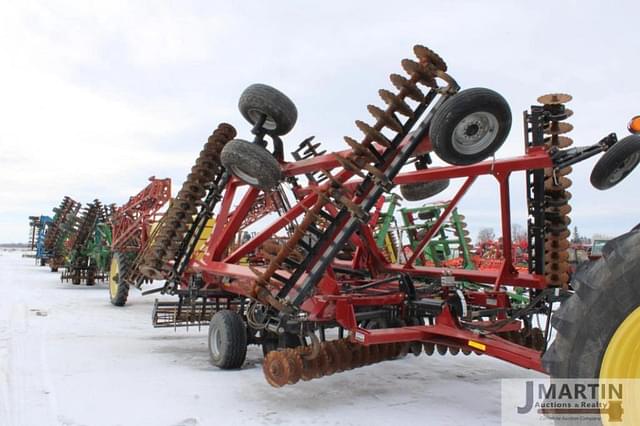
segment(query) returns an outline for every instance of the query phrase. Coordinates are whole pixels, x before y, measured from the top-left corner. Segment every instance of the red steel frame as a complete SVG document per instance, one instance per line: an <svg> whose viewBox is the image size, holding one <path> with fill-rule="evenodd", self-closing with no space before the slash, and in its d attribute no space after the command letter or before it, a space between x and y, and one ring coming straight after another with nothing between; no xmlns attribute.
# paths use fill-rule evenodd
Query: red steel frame
<svg viewBox="0 0 640 426"><path fill-rule="evenodd" d="M111 248L112 252L138 252L145 246L149 238L151 225L159 211L171 198L171 182L170 178L158 179L153 176L149 178L150 183L141 191L122 206L116 209L111 219L112 231L112 241Z"/></svg>
<svg viewBox="0 0 640 426"><path fill-rule="evenodd" d="M438 278L448 274L456 279L492 284L493 292L468 292L466 297L476 305L492 308L509 306L509 301L501 287L507 285L538 289L547 288L545 278L540 275L518 272L513 264L511 245L511 231L509 179L513 172L552 167L552 160L543 147L530 147L524 155L508 159L490 160L467 166L447 166L402 173L394 179L394 184L408 184L448 178L466 178L444 213L421 241L413 256L404 264L390 264L376 246L372 227L362 226L359 237L351 237L357 248L352 262L335 260L333 264L370 270L374 279L403 273L410 276ZM335 321L350 332L351 339L365 345L381 343L418 341L435 343L475 350L524 367L542 371L540 352L512 343L493 334L479 334L462 327L446 306L433 325L420 325L388 329L370 330L359 328L355 316L355 306L403 305L405 294L401 292L391 293L383 287L384 295L345 294L330 267L318 286L315 294L303 303L302 308L313 322ZM418 255L480 175L492 175L499 185L501 226L505 257L503 266L499 271L455 269L414 265ZM250 240L230 252L227 249L261 191L249 188L233 211L232 206L238 187L245 184L233 177L227 185L213 232L202 260L190 260L189 272L201 273L209 287L220 287L229 292L249 297L256 274L247 266L238 265L239 260L253 251L303 214L317 199L316 190L325 187L329 184L293 189L299 201ZM335 155L344 156L351 151L342 151L301 161L281 164L285 178L342 167ZM349 180L345 186L353 187L360 181L343 169L338 175ZM521 327L517 320L496 331L510 331ZM426 138L420 145L420 153L431 151L430 141ZM287 276L287 271L279 271L282 275Z"/></svg>

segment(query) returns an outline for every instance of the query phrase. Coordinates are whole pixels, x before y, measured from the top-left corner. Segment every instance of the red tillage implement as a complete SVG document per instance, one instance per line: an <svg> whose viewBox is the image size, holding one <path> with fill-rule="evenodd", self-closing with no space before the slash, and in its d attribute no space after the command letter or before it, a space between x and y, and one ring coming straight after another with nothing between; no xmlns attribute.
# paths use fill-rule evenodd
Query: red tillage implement
<svg viewBox="0 0 640 426"><path fill-rule="evenodd" d="M265 354L264 371L269 384L281 386L413 353L484 353L524 367L542 371L541 352L546 348L549 332L533 325L539 316L549 318L552 304L567 291L568 192L570 165L608 149L616 140L614 133L593 146L569 149L570 139L561 135L571 129L564 121L571 113L564 105L569 95L547 95L525 115L525 154L513 158L488 160L507 138L512 118L507 102L493 90L477 88L460 91L441 57L423 46L414 47L417 59L401 61L407 76L390 75L396 91L380 90L386 108L368 106L375 123L355 122L363 134L360 140L344 137L349 149L335 153L322 153L309 137L294 153L295 162L284 161L282 136L289 132L297 119L296 107L284 94L266 85L252 85L242 93L238 107L253 127L253 142L237 139L234 127L222 123L209 138L185 182L134 268L147 278L166 280L161 291L180 296L176 305L156 307L154 323L181 325L209 323L209 347L212 363L222 368L239 368L244 362L247 344L262 344ZM504 263L500 270L473 270L415 266L416 257L454 207L483 174L495 177L499 194ZM413 185L414 190L437 180L462 178L462 183L448 208L405 264L391 264L376 246L370 215L379 199L398 185ZM518 272L512 262L509 179L514 172L525 172L528 208L528 273ZM518 309L511 307L505 286L529 288L529 305ZM216 223L202 256L192 256L206 223L215 213ZM277 198L278 214L256 215L254 206L265 204L265 194ZM243 233L246 217L259 217L261 228L253 234ZM468 290L461 281L490 284L488 291ZM434 153L451 165L428 168ZM403 169L413 163L417 171ZM130 282L140 286L141 278Z"/></svg>

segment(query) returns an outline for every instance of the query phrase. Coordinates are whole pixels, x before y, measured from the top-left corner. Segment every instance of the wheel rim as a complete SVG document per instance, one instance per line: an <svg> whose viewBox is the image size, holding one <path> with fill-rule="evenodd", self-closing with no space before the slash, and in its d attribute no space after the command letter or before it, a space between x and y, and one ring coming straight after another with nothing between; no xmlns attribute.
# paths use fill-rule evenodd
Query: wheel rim
<svg viewBox="0 0 640 426"><path fill-rule="evenodd" d="M114 257L111 262L109 276L109 287L110 295L112 299L116 296L118 288L118 282L117 278L119 274L119 265L116 259Z"/></svg>
<svg viewBox="0 0 640 426"><path fill-rule="evenodd" d="M637 380L640 380L640 307L634 310L619 326L607 346L600 369L600 380L613 379L637 379L632 385L631 392L627 391L627 386L625 383L625 399L632 401L637 401L640 396L640 385L637 384ZM640 424L640 407L636 404L629 406L627 403L624 408L624 420L630 424ZM603 415L602 420L604 424L608 424L608 416Z"/></svg>
<svg viewBox="0 0 640 426"><path fill-rule="evenodd" d="M247 173L238 166L236 165L231 166L231 167L233 175L234 175L241 180L246 183L252 186L260 186L259 183L258 179L251 175Z"/></svg>
<svg viewBox="0 0 640 426"><path fill-rule="evenodd" d="M262 127L267 130L274 130L277 128L277 124L273 118L261 111L256 109L250 109L247 113L251 119L251 123L255 125L264 115L265 117L265 121Z"/></svg>
<svg viewBox="0 0 640 426"><path fill-rule="evenodd" d="M635 167L640 160L640 152L637 152L622 160L619 164L614 170L611 174L608 179L608 183L612 185L617 183L629 174Z"/></svg>
<svg viewBox="0 0 640 426"><path fill-rule="evenodd" d="M220 329L216 328L214 328L210 336L210 345L212 356L217 359L221 356L220 355L221 339L222 339Z"/></svg>
<svg viewBox="0 0 640 426"><path fill-rule="evenodd" d="M452 142L453 148L461 154L472 155L479 153L488 147L495 139L499 130L498 120L493 114L486 112L475 112L468 115L461 120L454 129L452 137Z"/></svg>

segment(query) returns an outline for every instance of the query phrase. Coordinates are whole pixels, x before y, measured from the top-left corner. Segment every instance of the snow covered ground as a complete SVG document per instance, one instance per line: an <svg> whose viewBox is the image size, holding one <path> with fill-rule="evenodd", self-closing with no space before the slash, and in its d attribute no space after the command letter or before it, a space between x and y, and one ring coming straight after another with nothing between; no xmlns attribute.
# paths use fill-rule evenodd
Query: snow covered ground
<svg viewBox="0 0 640 426"><path fill-rule="evenodd" d="M260 348L250 346L245 366L239 371L220 371L209 365L206 344L206 330L153 329L150 319L154 296L143 297L133 290L126 308L116 308L109 304L106 284L90 287L61 283L58 274L34 265L34 259L21 257L21 252L0 252L0 425L137 425L302 424L390 424L473 425L500 424L500 379L543 376L485 356L411 356L280 389L271 388L262 377Z"/></svg>

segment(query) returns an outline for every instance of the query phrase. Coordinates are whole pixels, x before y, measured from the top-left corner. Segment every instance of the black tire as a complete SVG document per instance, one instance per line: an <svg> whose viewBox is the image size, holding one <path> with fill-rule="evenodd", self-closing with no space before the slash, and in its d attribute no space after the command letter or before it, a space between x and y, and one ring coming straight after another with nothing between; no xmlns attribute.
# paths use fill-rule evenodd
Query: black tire
<svg viewBox="0 0 640 426"><path fill-rule="evenodd" d="M256 144L239 139L234 139L226 144L223 149L220 156L223 166L232 174L247 184L268 191L276 187L282 179L282 174L279 163L266 149Z"/></svg>
<svg viewBox="0 0 640 426"><path fill-rule="evenodd" d="M439 180L409 184L404 185L400 185L400 191L403 198L408 201L417 201L429 198L443 191L450 185L450 179L442 179Z"/></svg>
<svg viewBox="0 0 640 426"><path fill-rule="evenodd" d="M52 267L51 266L50 271L54 273L57 272L58 272L58 267Z"/></svg>
<svg viewBox="0 0 640 426"><path fill-rule="evenodd" d="M121 307L125 305L127 301L130 287L122 278L128 272L131 267L134 256L129 254L115 252L112 257L108 278L110 302L115 306Z"/></svg>
<svg viewBox="0 0 640 426"><path fill-rule="evenodd" d="M439 157L450 164L459 165L467 165L481 161L494 154L503 144L509 133L512 121L511 112L508 104L502 96L496 92L485 88L471 88L459 92L446 101L436 112L431 122L429 134L434 150Z"/></svg>
<svg viewBox="0 0 640 426"><path fill-rule="evenodd" d="M91 268L87 270L86 275L86 285L89 286L94 286L96 283L96 273L95 269Z"/></svg>
<svg viewBox="0 0 640 426"><path fill-rule="evenodd" d="M297 120L297 110L295 105L288 97L278 90L270 86L262 84L253 84L245 89L241 95L239 100L238 107L244 118L254 126L262 114L266 115L266 119L262 127L270 134L280 136L285 134L292 130Z"/></svg>
<svg viewBox="0 0 640 426"><path fill-rule="evenodd" d="M553 378L599 378L603 357L611 339L620 325L631 313L640 308L640 235L640 231L631 231L608 242L603 249L603 257L586 267L580 268L574 276L572 285L577 291L562 304L552 317L552 326L558 331L555 339L543 357L543 366Z"/></svg>
<svg viewBox="0 0 640 426"><path fill-rule="evenodd" d="M418 213L417 217L422 220L427 220L436 219L437 217L438 216L436 211L434 210L430 211L427 211Z"/></svg>
<svg viewBox="0 0 640 426"><path fill-rule="evenodd" d="M46 260L42 258L40 260L40 266L45 266L46 264Z"/></svg>
<svg viewBox="0 0 640 426"><path fill-rule="evenodd" d="M591 183L596 189L605 190L615 186L631 173L640 162L640 135L629 135L616 143L604 153L594 166L590 178Z"/></svg>
<svg viewBox="0 0 640 426"><path fill-rule="evenodd" d="M214 314L210 322L208 342L209 353L212 364L222 369L239 369L245 361L247 349L247 335L246 326L241 316L236 312L229 310L222 310Z"/></svg>

